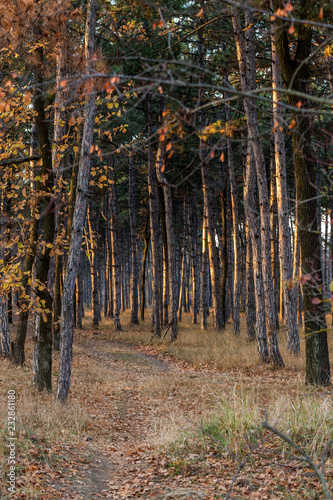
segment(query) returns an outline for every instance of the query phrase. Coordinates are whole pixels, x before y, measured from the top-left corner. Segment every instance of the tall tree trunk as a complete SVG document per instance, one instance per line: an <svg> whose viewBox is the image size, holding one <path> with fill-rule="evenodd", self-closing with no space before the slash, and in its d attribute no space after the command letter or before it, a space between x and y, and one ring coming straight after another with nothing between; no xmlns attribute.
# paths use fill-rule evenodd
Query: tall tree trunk
<svg viewBox="0 0 333 500"><path fill-rule="evenodd" d="M288 193L286 171L286 166L285 147L283 133L283 119L279 107L279 103L282 98L281 94L276 90L282 86L280 67L275 45L275 32L273 25L272 34L272 73L273 95L273 114L274 124L273 129L275 152L276 184L277 196L277 209L279 224L279 245L283 286L284 308L284 313L287 330L287 348L294 354L300 354L300 349L299 336L297 324L297 313L295 287L286 285L291 281L293 276L292 261L291 238L289 225L288 208Z"/></svg>
<svg viewBox="0 0 333 500"><path fill-rule="evenodd" d="M77 317L76 326L78 329L82 329L82 319L84 315L83 292L83 254L82 249L81 249L79 257L79 266L76 285L77 301Z"/></svg>
<svg viewBox="0 0 333 500"><path fill-rule="evenodd" d="M249 340L255 340L256 336L256 295L255 291L253 258L252 243L249 229L249 225L247 221L245 223L246 259L246 268L245 272L246 278L246 301L245 305L246 317L247 332ZM259 312L259 304L257 308ZM263 297L260 299L263 300Z"/></svg>
<svg viewBox="0 0 333 500"><path fill-rule="evenodd" d="M98 270L98 224L96 220L95 214L92 214L93 210L90 204L87 209L88 217L87 216L88 223L88 227L90 246L90 254L91 276L92 287L93 307L93 318L92 323L94 327L99 325L100 310L99 293Z"/></svg>
<svg viewBox="0 0 333 500"><path fill-rule="evenodd" d="M255 316L256 320L256 335L259 355L262 363L268 363L270 359L267 341L266 319L264 291L262 272L261 242L260 233L260 219L256 202L257 188L256 176L254 163L253 152L249 143L246 161L244 189L244 206L251 242L253 269L253 274L255 289L256 312ZM247 298L247 303L250 298L248 293Z"/></svg>
<svg viewBox="0 0 333 500"><path fill-rule="evenodd" d="M269 202L265 161L259 135L256 108L254 100L250 97L244 97L243 101L247 124L249 140L252 148L256 171L259 196L261 232L262 271L265 295L266 329L269 354L271 362L277 367L284 366L283 361L278 346L276 330L276 318L271 257L271 235ZM233 15L233 22L235 37L242 89L245 93L256 88L256 81L254 51L254 24L252 12L246 9L245 14L246 28L245 32L246 44L244 40L239 12L235 11Z"/></svg>
<svg viewBox="0 0 333 500"><path fill-rule="evenodd" d="M44 58L42 46L33 51L39 64L35 66L35 83L33 103L36 116L36 122L39 146L42 159L42 172L45 177L44 200L44 214L43 240L45 243L45 249L39 256L36 272L36 280L39 285L37 288L37 294L40 302L45 310L40 320L38 347L39 351L39 368L37 376L37 384L40 391L44 390L48 391L52 391L52 381L51 377L52 371L52 299L48 289L48 277L50 261L50 252L54 242L55 225L54 204L54 198L53 191L54 185L52 163L52 150L49 135L49 128L45 113L43 92L44 92L42 71ZM38 41L40 36L37 30L35 36Z"/></svg>
<svg viewBox="0 0 333 500"><path fill-rule="evenodd" d="M172 326L171 335L171 341L176 340L178 335L177 314L178 305L177 302L177 289L178 285L177 280L175 246L175 237L173 219L171 189L167 181L165 175L161 172L165 169L161 167L164 167L163 143L158 150L156 165L156 170L158 181L162 184L163 188L165 208L167 239L168 249L170 292L171 315L170 322Z"/></svg>
<svg viewBox="0 0 333 500"><path fill-rule="evenodd" d="M142 263L141 284L141 320L144 321L145 310L146 304L146 275L147 259L149 244L150 235L148 231L149 219L149 215L148 215L146 220L144 234L144 247Z"/></svg>
<svg viewBox="0 0 333 500"><path fill-rule="evenodd" d="M10 356L10 339L8 322L7 299L6 293L5 289L1 286L0 291L0 355L9 358ZM2 222L5 217L6 213L4 209L5 197L2 189L0 200L0 212L4 212L0 214L0 242L1 240L0 249L0 260L3 264L5 261L5 253L6 249L4 243L2 242L6 242L5 231L5 226L6 224ZM1 277L2 270L0 275Z"/></svg>
<svg viewBox="0 0 333 500"><path fill-rule="evenodd" d="M275 153L273 140L271 138L270 176L270 198L269 202L270 206L271 239L272 270L275 302L276 318L276 328L279 329L280 296L280 273L279 250L279 228L277 216L277 199L276 176Z"/></svg>
<svg viewBox="0 0 333 500"><path fill-rule="evenodd" d="M153 121L152 98L150 94L149 94L146 101L146 111L148 127L148 185L149 199L150 221L151 246L152 254L153 286L153 313L155 336L160 337L161 335L161 324L160 311L161 295L160 284L159 239L158 200L156 174L153 157L152 142Z"/></svg>
<svg viewBox="0 0 333 500"><path fill-rule="evenodd" d="M205 206L204 208L203 215L203 219L202 226L203 224L202 235L202 251L201 274L201 280L200 278L201 286L200 302L201 316L201 328L207 331L207 319L209 310L208 293L209 270L208 267L207 229L207 219L205 215Z"/></svg>
<svg viewBox="0 0 333 500"><path fill-rule="evenodd" d="M85 215L91 164L91 159L90 157L93 140L95 117L95 96L93 90L93 81L92 79L86 89L84 117L84 125L77 187L77 191L69 251L63 290L63 296L61 318L61 329L62 339L60 356L57 395L57 399L63 402L67 399L70 383L72 360L72 346L74 329L73 306L75 283L78 271L79 261L79 255L81 247ZM85 36L85 56L87 73L92 75L94 70L93 62L96 18L96 0L89 0L87 14L87 18Z"/></svg>
<svg viewBox="0 0 333 500"><path fill-rule="evenodd" d="M131 323L135 324L139 324L138 315L138 277L137 254L136 229L135 206L135 170L134 163L133 154L131 151L129 159L129 205L130 227L131 249L131 319Z"/></svg>
<svg viewBox="0 0 333 500"><path fill-rule="evenodd" d="M55 242L56 252L51 261L48 282L51 291L54 285L53 302L53 320L52 325L53 349L59 352L60 346L60 325L61 303L61 287L60 283L63 261L62 249L63 233L63 216L61 212L62 186L62 182L65 166L65 157L63 152L64 140L67 130L66 123L67 113L65 103L67 91L61 85L62 80L65 80L68 72L67 62L68 48L67 39L68 35L67 28L67 20L61 23L60 28L61 37L56 49L56 88L54 108L54 130L52 154L52 160L55 179Z"/></svg>
<svg viewBox="0 0 333 500"><path fill-rule="evenodd" d="M193 208L193 199L192 199L190 214L190 229L189 233L190 243L191 261L192 273L192 300L193 320L193 324L197 324L197 315L199 307L198 308L199 288L198 270L197 239L197 230L198 232L196 214Z"/></svg>
<svg viewBox="0 0 333 500"><path fill-rule="evenodd" d="M31 274L36 253L39 225L39 217L36 217L38 209L38 198L35 191L34 181L32 179L31 184L30 198L31 202L30 208L31 216L31 220L29 228L29 240L22 269L22 273L21 292L19 298L19 316L16 334L12 356L12 363L24 365L25 360L25 344L27 329L29 314L29 281L31 278ZM32 131L30 153L31 156L36 156L37 152L37 128L34 123ZM37 161L31 161L30 168L31 166L32 177L37 176Z"/></svg>
<svg viewBox="0 0 333 500"><path fill-rule="evenodd" d="M233 235L234 263L234 276L233 280L234 286L233 329L235 335L240 335L240 308L241 286L241 250L239 232L238 200L237 188L234 164L233 155L232 143L230 139L227 140L228 169L229 173L232 211ZM230 107L226 105L226 120L230 121L231 118L230 113Z"/></svg>
<svg viewBox="0 0 333 500"><path fill-rule="evenodd" d="M121 331L122 329L120 320L121 298L121 276L120 261L119 234L117 220L117 201L114 183L112 183L110 187L110 218L111 240L112 266L112 275L113 297L113 312L115 331ZM114 169L113 165L114 159L110 157L109 174L109 178L112 182L114 179L113 171Z"/></svg>
<svg viewBox="0 0 333 500"><path fill-rule="evenodd" d="M306 113L307 101L288 93L288 103L296 109L301 105L300 112L294 112L295 119L292 135L298 209L298 220L300 240L302 271L305 276L310 275L311 279L305 281L303 288L304 319L306 350L306 383L325 386L330 383L330 369L325 312L321 288L322 278L320 230L317 217L316 163L311 145L311 123L309 117ZM284 25L280 21L276 21L278 29L276 31L276 48L279 59L284 84L287 88L298 91L304 94L308 93L308 85L311 65L307 63L311 51L312 37L312 27L303 23L298 27L297 39L293 44L293 51L296 47L296 57L292 59L289 47L288 33ZM306 20L310 13L312 3L308 0L302 0L298 12L302 20ZM280 0L273 0L274 10L282 6Z"/></svg>
<svg viewBox="0 0 333 500"><path fill-rule="evenodd" d="M163 312L162 316L163 318L162 325L167 326L169 322L168 318L169 318L168 310L169 304L169 263L168 254L167 233L166 222L165 207L163 187L159 183L158 187L159 207L159 211L161 223L161 232L163 247Z"/></svg>
<svg viewBox="0 0 333 500"><path fill-rule="evenodd" d="M222 324L224 328L227 318L226 304L227 300L227 291L228 267L228 246L227 242L228 238L227 233L227 229L228 225L227 220L227 191L228 179L226 178L221 182L223 183L221 191L221 218L222 226L221 249L221 262L222 266L221 287L221 295L222 317Z"/></svg>

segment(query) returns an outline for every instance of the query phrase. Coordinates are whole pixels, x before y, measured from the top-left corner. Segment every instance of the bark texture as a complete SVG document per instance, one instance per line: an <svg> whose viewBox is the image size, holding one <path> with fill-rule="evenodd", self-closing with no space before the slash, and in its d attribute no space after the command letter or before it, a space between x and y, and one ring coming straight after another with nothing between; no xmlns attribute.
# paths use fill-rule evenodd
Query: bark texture
<svg viewBox="0 0 333 500"><path fill-rule="evenodd" d="M256 106L253 98L248 97L244 97L243 101L249 137L248 138L253 154L257 178L258 191L259 195L261 244L262 272L265 296L266 329L269 354L270 359L273 364L278 367L284 365L278 346L276 330L276 317L274 291L272 271L271 254L271 237L269 201L265 161L259 134ZM246 92L255 89L256 85L255 63L254 52L254 22L252 12L246 9L245 14L246 29L243 35L239 12L235 11L233 15L233 22L242 89Z"/></svg>
<svg viewBox="0 0 333 500"><path fill-rule="evenodd" d="M306 349L306 383L324 386L328 385L330 381L330 369L325 312L321 287L322 278L320 230L317 215L316 161L311 146L311 124L309 116L306 112L307 106L306 100L301 100L300 111L294 113L295 125L292 129L293 153L295 169L298 220L301 256L302 273L312 278L305 281L303 288L304 322ZM289 88L307 94L311 67L308 61L311 49L313 31L311 26L303 24L298 27L294 58L291 57L287 29L280 21L276 21L277 25L276 36L276 48L279 59L284 85ZM312 3L308 0L301 0L298 12L301 20L307 19L311 11ZM288 103L298 109L299 98L289 94ZM280 0L273 0L274 10L282 6Z"/></svg>
<svg viewBox="0 0 333 500"><path fill-rule="evenodd" d="M84 125L75 204L69 251L63 290L63 295L61 317L61 330L62 338L60 354L59 369L57 392L57 399L62 402L66 401L70 385L71 370L72 364L72 347L74 328L73 301L76 277L78 272L79 261L86 210L87 197L91 165L91 148L93 141L93 137L95 117L95 98L92 78L86 88L84 115ZM97 0L89 0L87 14L87 18L85 32L85 56L87 72L90 77L93 73L93 61L96 19L96 12Z"/></svg>

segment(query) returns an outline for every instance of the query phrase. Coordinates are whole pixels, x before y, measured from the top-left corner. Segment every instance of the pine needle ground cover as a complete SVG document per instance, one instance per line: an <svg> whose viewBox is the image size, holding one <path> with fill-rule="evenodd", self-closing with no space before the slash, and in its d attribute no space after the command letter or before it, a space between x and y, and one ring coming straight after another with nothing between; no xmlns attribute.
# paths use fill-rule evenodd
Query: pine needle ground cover
<svg viewBox="0 0 333 500"><path fill-rule="evenodd" d="M198 498L208 499L225 498L230 489L230 498L281 498L285 499L322 498L322 488L307 464L298 460L299 455L282 440L261 427L265 411L269 422L289 437L319 463L325 447L333 438L333 408L331 387L318 390L304 386L304 353L297 359L286 354L283 328L280 333L281 350L286 361L286 368L279 371L258 363L255 344L246 339L243 331L239 338L234 337L230 323L225 332L217 334L210 330L204 333L184 315L176 343L150 341L152 335L150 318L139 325L129 325L129 317L125 316L123 332L116 335L107 320L97 328L91 329L91 317L87 314L83 330L75 333L74 360L70 398L64 407L55 401L54 394L39 393L32 386L32 348L27 353L27 362L23 368L15 367L5 360L1 361L1 486L2 498L54 499L141 498L149 499ZM7 390L16 390L16 494L8 494L8 425ZM328 486L332 487L333 472L332 449L326 452L325 474ZM54 354L53 391L56 385L58 355Z"/></svg>

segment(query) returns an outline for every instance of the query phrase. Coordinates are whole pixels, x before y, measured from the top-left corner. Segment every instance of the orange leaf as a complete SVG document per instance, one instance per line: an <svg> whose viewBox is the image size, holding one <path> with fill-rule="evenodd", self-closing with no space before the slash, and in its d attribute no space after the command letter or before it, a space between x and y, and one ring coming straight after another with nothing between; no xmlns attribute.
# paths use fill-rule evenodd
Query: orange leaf
<svg viewBox="0 0 333 500"><path fill-rule="evenodd" d="M322 20L324 17L324 11L323 7L321 7L319 13L318 17Z"/></svg>
<svg viewBox="0 0 333 500"><path fill-rule="evenodd" d="M286 6L285 9L287 12L291 12L293 10L293 6L290 1L289 1Z"/></svg>
<svg viewBox="0 0 333 500"><path fill-rule="evenodd" d="M199 12L195 15L195 17L199 17L200 18L204 17L204 7L202 7Z"/></svg>
<svg viewBox="0 0 333 500"><path fill-rule="evenodd" d="M166 147L166 151L170 151L172 148L172 144L173 143L169 142Z"/></svg>
<svg viewBox="0 0 333 500"><path fill-rule="evenodd" d="M224 162L224 158L225 158L224 152L222 152L220 157L220 161L223 162Z"/></svg>
<svg viewBox="0 0 333 500"><path fill-rule="evenodd" d="M90 149L90 154L93 154L95 148L93 144Z"/></svg>
<svg viewBox="0 0 333 500"><path fill-rule="evenodd" d="M294 34L295 32L295 28L293 22L290 26L289 30L288 31L289 34Z"/></svg>
<svg viewBox="0 0 333 500"><path fill-rule="evenodd" d="M291 129L295 128L296 124L296 120L294 119L292 119L290 124L289 127Z"/></svg>

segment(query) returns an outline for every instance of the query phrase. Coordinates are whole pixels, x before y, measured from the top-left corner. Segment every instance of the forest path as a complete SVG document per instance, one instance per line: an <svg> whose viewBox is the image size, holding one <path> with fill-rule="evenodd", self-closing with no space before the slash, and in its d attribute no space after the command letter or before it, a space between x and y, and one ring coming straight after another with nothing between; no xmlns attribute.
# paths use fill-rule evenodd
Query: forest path
<svg viewBox="0 0 333 500"><path fill-rule="evenodd" d="M195 370L174 361L165 359L160 355L147 353L147 349L120 342L110 341L108 335L97 333L81 335L76 339L74 351L74 365L72 387L76 394L80 392L84 394L86 411L90 421L86 444L80 452L82 464L75 472L65 477L67 499L89 499L110 498L116 500L131 498L161 498L170 491L170 485L164 484L169 473L154 455L154 448L165 441L181 427L188 427L196 416L211 407L211 376L207 373L198 374ZM204 498L196 487L196 492L187 489L183 491L187 498Z"/></svg>

